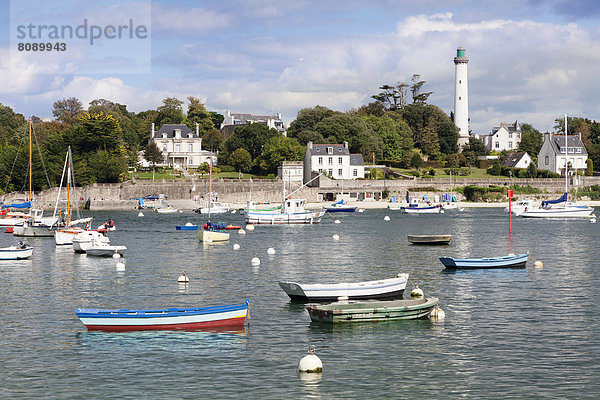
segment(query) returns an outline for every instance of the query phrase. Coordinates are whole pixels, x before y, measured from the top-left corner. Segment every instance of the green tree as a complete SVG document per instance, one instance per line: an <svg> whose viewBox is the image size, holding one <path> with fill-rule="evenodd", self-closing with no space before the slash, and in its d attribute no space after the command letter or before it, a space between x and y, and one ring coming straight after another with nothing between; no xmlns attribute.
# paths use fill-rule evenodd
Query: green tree
<svg viewBox="0 0 600 400"><path fill-rule="evenodd" d="M154 181L155 168L156 164L164 162L164 156L162 152L156 143L157 142L151 141L153 142L148 143L144 151L144 158L152 165L153 173L153 179Z"/></svg>
<svg viewBox="0 0 600 400"><path fill-rule="evenodd" d="M593 176L593 160L590 158L589 157L586 161L586 176Z"/></svg>
<svg viewBox="0 0 600 400"><path fill-rule="evenodd" d="M413 146L411 128L401 119L393 119L389 113L385 115L381 117L371 115L363 118L367 124L383 141L383 153L382 157L387 160L399 160L403 158L406 153L412 151Z"/></svg>
<svg viewBox="0 0 600 400"><path fill-rule="evenodd" d="M214 129L213 120L211 113L206 110L204 103L202 103L200 99L191 96L187 98L189 102L187 116L185 120L185 124L193 131L195 130L196 123L199 124L199 128L200 136L204 136L204 134Z"/></svg>
<svg viewBox="0 0 600 400"><path fill-rule="evenodd" d="M527 152L533 160L537 160L538 155L543 143L543 134L541 133L530 124L525 123L521 125L521 140L518 147L518 150Z"/></svg>
<svg viewBox="0 0 600 400"><path fill-rule="evenodd" d="M127 160L123 156L103 150L99 150L91 155L88 160L89 166L97 182L110 183L114 183L119 182L121 174L127 170Z"/></svg>
<svg viewBox="0 0 600 400"><path fill-rule="evenodd" d="M426 81L420 80L420 74L413 74L411 80L412 84L410 87L414 104L425 104L428 98L433 92L421 92L421 90Z"/></svg>
<svg viewBox="0 0 600 400"><path fill-rule="evenodd" d="M419 169L423 164L423 160L420 155L416 152L413 152L413 154L410 161L410 166L419 170Z"/></svg>
<svg viewBox="0 0 600 400"><path fill-rule="evenodd" d="M325 107L318 105L312 108L304 108L299 111L295 120L291 122L287 132L288 137L298 137L301 132L306 131L316 131L315 126L325 118L334 115L335 112Z"/></svg>
<svg viewBox="0 0 600 400"><path fill-rule="evenodd" d="M223 159L228 159L230 154L238 148L243 148L247 150L253 159L257 157L262 153L264 145L270 136L281 134L274 129L269 129L266 124L256 123L238 126L231 137L224 142L221 148L223 155Z"/></svg>
<svg viewBox="0 0 600 400"><path fill-rule="evenodd" d="M365 158L371 158L373 152L380 159L383 153L383 141L380 136L376 134L362 118L342 113L335 113L335 114L325 118L315 125L315 130L325 138L325 143L335 143L340 144L347 140L349 147L350 153L362 153Z"/></svg>
<svg viewBox="0 0 600 400"><path fill-rule="evenodd" d="M256 161L261 171L266 174L277 172L277 168L281 161L299 161L303 159L305 148L294 138L290 138L280 135L270 137L266 142L263 151Z"/></svg>
<svg viewBox="0 0 600 400"><path fill-rule="evenodd" d="M163 105L157 108L158 114L155 121L157 127L160 127L165 124L180 124L184 121L185 117L182 110L183 101L176 98L168 97L163 100Z"/></svg>
<svg viewBox="0 0 600 400"><path fill-rule="evenodd" d="M105 150L110 151L117 150L122 142L121 129L119 122L113 116L104 114L103 112L91 114L83 112L79 118L79 122L70 132L71 141L78 152L85 153L101 150Z"/></svg>
<svg viewBox="0 0 600 400"><path fill-rule="evenodd" d="M71 125L76 123L80 114L81 114L83 110L82 104L76 97L71 97L60 100L55 101L53 104L53 108L52 112L56 119L60 121Z"/></svg>
<svg viewBox="0 0 600 400"><path fill-rule="evenodd" d="M468 143L464 144L461 151L466 152L471 151L477 156L483 156L487 154L487 151L483 142L479 139L473 137L469 137L469 139Z"/></svg>
<svg viewBox="0 0 600 400"><path fill-rule="evenodd" d="M237 170L239 171L246 172L250 171L252 164L252 159L250 153L246 150L242 148L239 148L232 152L229 158L229 164Z"/></svg>
<svg viewBox="0 0 600 400"><path fill-rule="evenodd" d="M489 167L487 172L488 174L496 176L501 175L502 171L502 168L499 159L496 159L491 167Z"/></svg>
<svg viewBox="0 0 600 400"><path fill-rule="evenodd" d="M0 140L5 143L12 140L24 138L27 134L25 129L26 125L26 121L23 115L15 113L12 108L5 106L0 103Z"/></svg>
<svg viewBox="0 0 600 400"><path fill-rule="evenodd" d="M536 178L537 176L537 168L534 162L531 162L528 167L527 170L527 177L532 178Z"/></svg>
<svg viewBox="0 0 600 400"><path fill-rule="evenodd" d="M450 119L438 106L416 103L407 105L401 112L402 117L410 127L413 134L413 142L417 148L422 149L423 153L431 156L436 157L441 149L440 142L439 133L443 133L444 146L444 150L451 153L455 148L451 144L452 139L456 133L450 126L452 123Z"/></svg>
<svg viewBox="0 0 600 400"><path fill-rule="evenodd" d="M402 109L406 106L407 102L407 96L408 84L399 82L395 86L389 85L383 85L378 88L382 91L376 95L370 96L374 99L380 104L382 105L385 110L393 111L397 110Z"/></svg>
<svg viewBox="0 0 600 400"><path fill-rule="evenodd" d="M205 133L202 139L202 144L204 148L208 149L213 152L217 150L225 140L222 133L218 130L213 128L209 131Z"/></svg>

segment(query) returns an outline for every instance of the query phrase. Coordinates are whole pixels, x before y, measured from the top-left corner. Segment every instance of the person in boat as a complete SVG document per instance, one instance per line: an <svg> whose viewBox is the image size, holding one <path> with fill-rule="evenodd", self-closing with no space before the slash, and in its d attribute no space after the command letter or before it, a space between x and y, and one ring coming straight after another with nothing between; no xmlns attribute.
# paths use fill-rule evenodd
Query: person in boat
<svg viewBox="0 0 600 400"><path fill-rule="evenodd" d="M85 226L85 230L91 230L91 225L90 221L88 221Z"/></svg>
<svg viewBox="0 0 600 400"><path fill-rule="evenodd" d="M112 219L109 219L108 222L108 227L110 228L114 227L114 223Z"/></svg>
<svg viewBox="0 0 600 400"><path fill-rule="evenodd" d="M17 245L18 248L21 249L25 249L29 246L27 244L22 241L19 241Z"/></svg>

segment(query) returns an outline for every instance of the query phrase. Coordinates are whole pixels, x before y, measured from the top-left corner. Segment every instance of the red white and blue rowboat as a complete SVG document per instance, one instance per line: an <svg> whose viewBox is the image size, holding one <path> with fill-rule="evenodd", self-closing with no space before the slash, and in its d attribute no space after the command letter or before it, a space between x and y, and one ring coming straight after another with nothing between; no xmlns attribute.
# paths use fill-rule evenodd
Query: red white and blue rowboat
<svg viewBox="0 0 600 400"><path fill-rule="evenodd" d="M469 259L459 259L448 257L440 257L440 260L446 268L455 269L470 269L493 268L524 268L528 259L528 253L525 254L511 255L501 257Z"/></svg>
<svg viewBox="0 0 600 400"><path fill-rule="evenodd" d="M175 308L150 310L108 309L75 309L76 314L88 330L119 331L164 330L190 330L231 326L243 326L248 312L249 303L247 299L244 304L190 308Z"/></svg>

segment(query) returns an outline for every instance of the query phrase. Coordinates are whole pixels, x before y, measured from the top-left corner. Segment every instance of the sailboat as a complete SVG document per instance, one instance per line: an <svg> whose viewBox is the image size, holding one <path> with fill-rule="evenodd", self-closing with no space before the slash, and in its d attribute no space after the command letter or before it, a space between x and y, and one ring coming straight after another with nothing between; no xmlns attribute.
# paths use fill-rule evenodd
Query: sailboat
<svg viewBox="0 0 600 400"><path fill-rule="evenodd" d="M565 165L565 192L560 198L555 200L543 201L540 207L538 208L527 209L520 214L523 218L587 218L591 216L594 210L592 207L577 204L568 201L568 161L567 116L565 115L564 123Z"/></svg>
<svg viewBox="0 0 600 400"><path fill-rule="evenodd" d="M228 241L231 235L219 226L211 223L211 214L212 192L212 154L209 159L209 185L208 208L208 219L207 223L203 229L198 231L198 239L202 242L210 243L211 242L217 242Z"/></svg>
<svg viewBox="0 0 600 400"><path fill-rule="evenodd" d="M74 187L74 181L72 173L72 166L71 149L69 145L67 152L63 173L61 180L61 184L58 191L57 200L54 212L55 216L60 200L62 186L66 170L67 192L67 197L64 223L64 227L55 231L54 232L55 241L57 245L69 245L73 244L73 237L78 234L84 231L84 229L73 225L84 222L90 222L92 218L79 219L75 221L71 221L71 187Z"/></svg>
<svg viewBox="0 0 600 400"><path fill-rule="evenodd" d="M52 237L53 235L52 227L56 222L58 218L43 218L43 209L37 209L33 208L32 173L33 169L32 162L32 126L31 119L29 119L29 198L28 200L30 204L30 218L19 226L15 226L13 232L13 236L34 237Z"/></svg>

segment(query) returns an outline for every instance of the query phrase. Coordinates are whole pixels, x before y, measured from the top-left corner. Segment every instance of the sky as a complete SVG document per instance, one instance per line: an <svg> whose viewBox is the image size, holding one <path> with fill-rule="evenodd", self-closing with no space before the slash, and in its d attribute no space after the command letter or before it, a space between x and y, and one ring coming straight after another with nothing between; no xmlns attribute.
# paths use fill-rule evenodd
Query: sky
<svg viewBox="0 0 600 400"><path fill-rule="evenodd" d="M27 116L52 117L52 103L63 98L76 97L86 106L96 98L125 104L134 113L159 107L166 96L185 100L189 95L202 99L209 111L261 114L281 114L286 125L295 119L299 110L319 105L343 112L370 103L381 85L408 82L414 73L426 81L423 91L433 92L427 101L450 113L453 109L456 48L463 45L469 58L468 73L470 129L484 135L501 122L525 122L542 131L554 131L555 119L566 114L600 121L600 2L593 0L508 0L502 1L438 0L319 0L238 0L200 1L185 0L159 1L73 0L53 1L27 0L0 0L0 102ZM79 27L85 21L102 29L105 35L90 43L91 29L86 38L37 38L35 29L43 25ZM66 43L66 51L18 51L18 45L39 42ZM113 26L130 25L116 39ZM128 36L138 27L139 37Z"/></svg>

